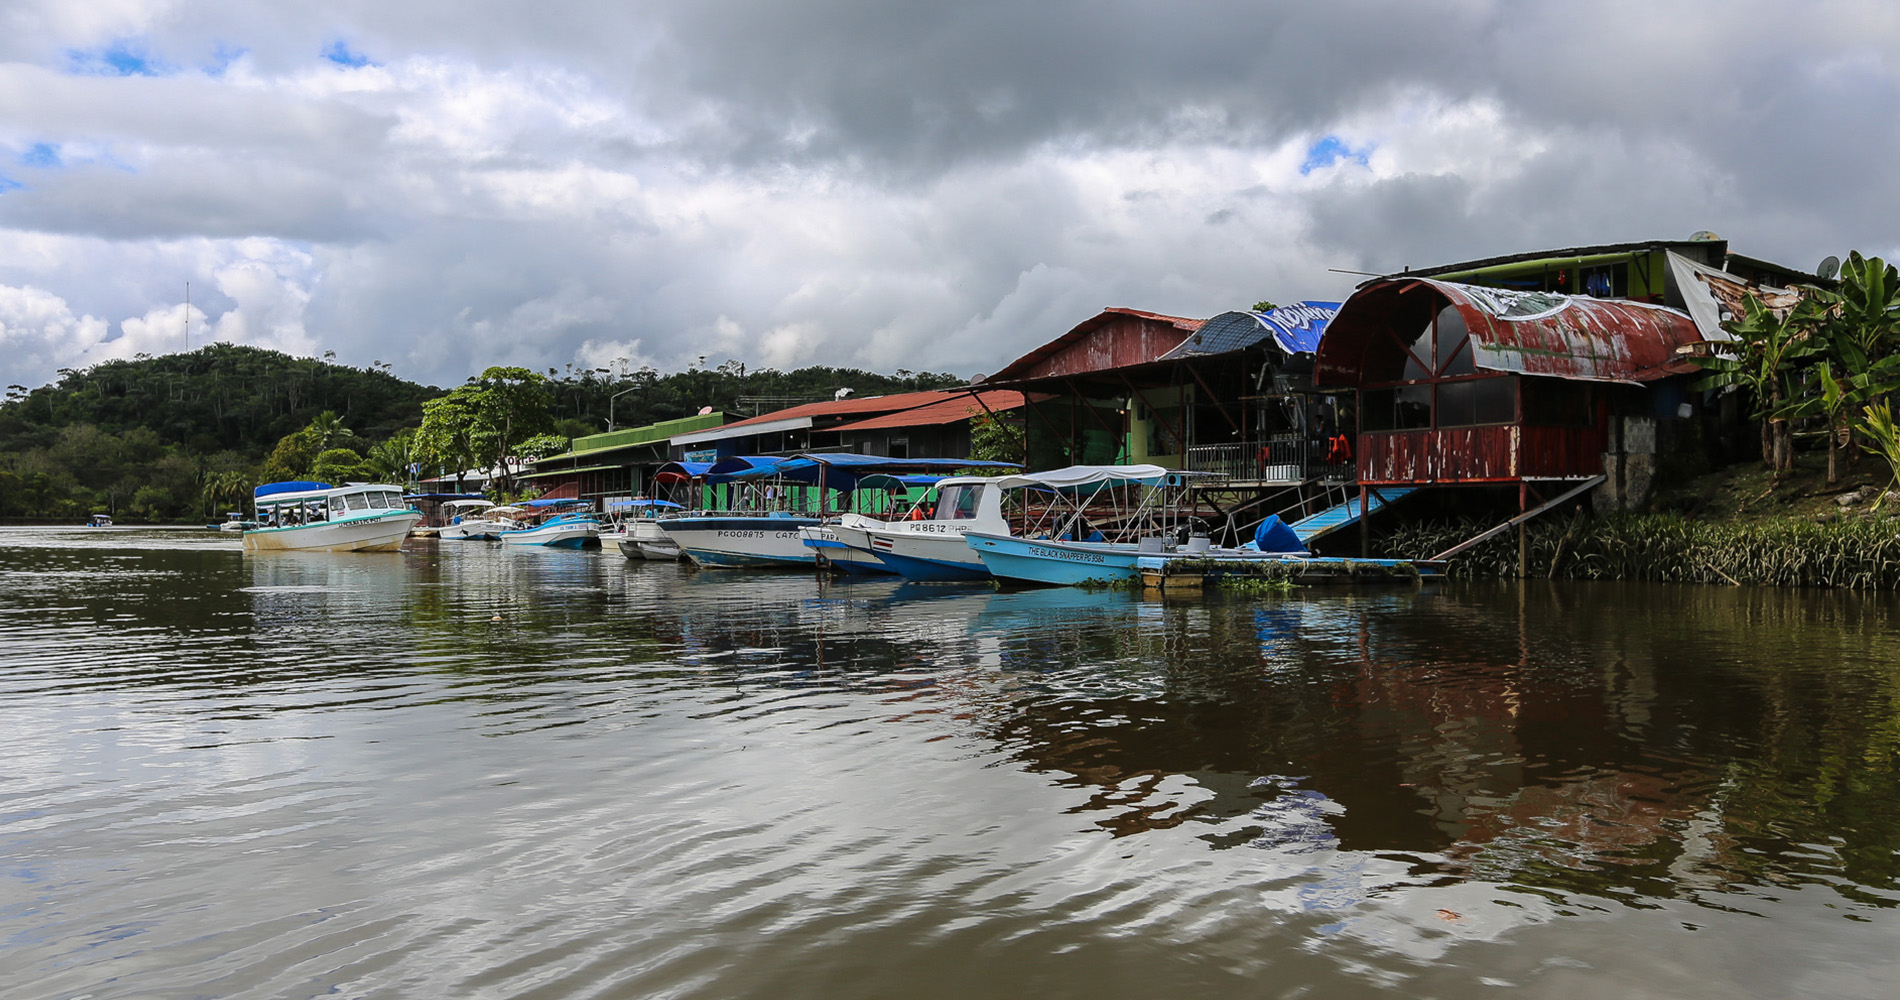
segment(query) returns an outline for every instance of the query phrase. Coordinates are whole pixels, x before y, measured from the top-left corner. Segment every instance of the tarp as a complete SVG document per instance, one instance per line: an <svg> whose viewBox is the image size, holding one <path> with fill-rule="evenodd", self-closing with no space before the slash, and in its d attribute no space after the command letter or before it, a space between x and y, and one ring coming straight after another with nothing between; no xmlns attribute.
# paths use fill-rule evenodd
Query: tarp
<svg viewBox="0 0 1900 1000"><path fill-rule="evenodd" d="M1062 492L1078 492L1090 487L1097 489L1127 485L1157 486L1164 482L1171 471L1160 466L1144 465L1099 466L1079 465L1044 472L1006 476L995 480L1000 488L1042 487Z"/></svg>
<svg viewBox="0 0 1900 1000"><path fill-rule="evenodd" d="M1326 328L1338 313L1341 302L1304 301L1265 312L1235 311L1215 316L1179 345L1162 356L1162 360L1221 354L1244 349L1269 338L1283 351L1289 355L1314 353Z"/></svg>
<svg viewBox="0 0 1900 1000"><path fill-rule="evenodd" d="M405 494L402 499L410 501L424 500L431 501L476 500L485 499L484 495L479 493L425 493L421 494Z"/></svg>
<svg viewBox="0 0 1900 1000"><path fill-rule="evenodd" d="M1769 286L1751 286L1739 277L1710 267L1671 251L1665 254L1670 273L1690 315L1704 339L1712 342L1736 340L1734 336L1722 327L1722 322L1741 319L1745 314L1745 298L1753 294L1771 311L1783 314L1798 304L1801 296L1797 291Z"/></svg>
<svg viewBox="0 0 1900 1000"><path fill-rule="evenodd" d="M573 505L586 502L578 499L566 499L544 498L520 502L519 506L531 508L541 508L565 505Z"/></svg>
<svg viewBox="0 0 1900 1000"><path fill-rule="evenodd" d="M935 475L892 475L881 473L873 473L857 480L858 489L874 489L893 490L935 486L943 477Z"/></svg>
<svg viewBox="0 0 1900 1000"><path fill-rule="evenodd" d="M1267 553L1304 554L1308 551L1296 532L1276 515L1269 515L1259 526L1256 532L1254 542L1259 551Z"/></svg>

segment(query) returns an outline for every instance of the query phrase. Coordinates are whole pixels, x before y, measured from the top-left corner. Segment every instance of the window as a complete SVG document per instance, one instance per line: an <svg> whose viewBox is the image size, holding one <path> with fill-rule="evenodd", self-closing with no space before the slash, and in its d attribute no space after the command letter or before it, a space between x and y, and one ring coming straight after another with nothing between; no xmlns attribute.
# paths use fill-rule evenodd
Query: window
<svg viewBox="0 0 1900 1000"><path fill-rule="evenodd" d="M1510 423L1516 419L1516 377L1507 375L1492 376L1476 367L1473 340L1458 308L1445 303L1408 343L1409 352L1388 352L1390 360L1381 365L1387 374L1397 372L1405 384L1378 386L1373 366L1368 365L1367 378L1376 386L1362 391L1361 430L1386 431ZM1404 337L1393 338L1405 344Z"/></svg>
<svg viewBox="0 0 1900 1000"><path fill-rule="evenodd" d="M386 494L381 492L375 492L366 495L369 507L375 509L387 509L389 505L388 499Z"/></svg>
<svg viewBox="0 0 1900 1000"><path fill-rule="evenodd" d="M966 520L975 518L982 486L951 486L942 490L938 499L936 520Z"/></svg>
<svg viewBox="0 0 1900 1000"><path fill-rule="evenodd" d="M368 502L364 494L359 493L357 494L348 494L343 498L351 511L358 511L368 509Z"/></svg>
<svg viewBox="0 0 1900 1000"><path fill-rule="evenodd" d="M1550 378L1533 379L1525 384L1523 394L1524 423L1528 426L1553 427L1582 427L1595 425L1595 410L1589 385Z"/></svg>

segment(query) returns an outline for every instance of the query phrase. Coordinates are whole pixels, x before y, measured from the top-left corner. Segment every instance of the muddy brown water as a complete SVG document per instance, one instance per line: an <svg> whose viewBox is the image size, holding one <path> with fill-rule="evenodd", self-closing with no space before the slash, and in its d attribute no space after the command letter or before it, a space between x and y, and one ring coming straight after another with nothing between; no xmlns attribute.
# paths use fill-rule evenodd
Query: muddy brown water
<svg viewBox="0 0 1900 1000"><path fill-rule="evenodd" d="M0 528L0 997L27 998L354 997L1891 997L1900 991L1900 615L1890 596L1718 588L1534 583L1159 601L1118 593L850 582L627 562L614 555L425 541L400 554L246 556L213 532Z"/></svg>

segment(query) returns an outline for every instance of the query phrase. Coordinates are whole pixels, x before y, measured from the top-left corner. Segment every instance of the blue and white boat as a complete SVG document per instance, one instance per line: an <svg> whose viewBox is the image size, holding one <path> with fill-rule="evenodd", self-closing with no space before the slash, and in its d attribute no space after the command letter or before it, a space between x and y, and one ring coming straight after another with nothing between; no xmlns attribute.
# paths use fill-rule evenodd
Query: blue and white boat
<svg viewBox="0 0 1900 1000"><path fill-rule="evenodd" d="M498 539L508 544L565 548L580 548L598 545L602 524L590 513L578 510L554 514L537 524L517 529L497 531ZM522 507L549 510L565 507L578 507L586 502L577 500L534 500L523 503Z"/></svg>
<svg viewBox="0 0 1900 1000"><path fill-rule="evenodd" d="M842 543L868 553L895 572L910 580L936 582L989 580L993 576L976 552L963 541L970 531L986 531L1007 536L1011 531L1004 513L1005 480L1023 477L954 476L936 481L934 504L914 510L915 517L885 521L845 518L833 529Z"/></svg>
<svg viewBox="0 0 1900 1000"><path fill-rule="evenodd" d="M262 526L242 531L242 543L246 552L290 550L303 551L396 551L423 514L407 505L398 486L366 483L335 488L323 482L296 481L267 484L255 488L253 502Z"/></svg>
<svg viewBox="0 0 1900 1000"><path fill-rule="evenodd" d="M1184 518L1177 494L1186 474L1151 465L1075 466L1048 472L1001 477L994 484L999 493L1014 496L1013 509L1002 512L1005 531L991 525L963 532L962 541L994 577L1010 581L1057 585L1125 582L1139 577L1138 559L1144 555L1161 555L1175 550L1174 536ZM1205 538L1196 546L1205 552Z"/></svg>
<svg viewBox="0 0 1900 1000"><path fill-rule="evenodd" d="M819 568L835 570L850 574L884 575L896 572L870 550L867 543L855 544L847 538L860 537L861 525L885 523L862 515L846 513L835 523L799 528L801 540L815 558Z"/></svg>

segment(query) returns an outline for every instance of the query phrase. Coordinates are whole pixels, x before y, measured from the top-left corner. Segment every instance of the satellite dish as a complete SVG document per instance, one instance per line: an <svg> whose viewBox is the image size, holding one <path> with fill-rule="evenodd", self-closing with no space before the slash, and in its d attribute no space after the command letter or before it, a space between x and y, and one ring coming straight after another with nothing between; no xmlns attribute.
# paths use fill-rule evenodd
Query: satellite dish
<svg viewBox="0 0 1900 1000"><path fill-rule="evenodd" d="M1701 230L1691 234L1689 240L1695 242L1709 242L1720 241L1720 237L1712 231L1705 230Z"/></svg>
<svg viewBox="0 0 1900 1000"><path fill-rule="evenodd" d="M847 387L841 388L835 391L834 396L834 401L841 401L853 395L854 389Z"/></svg>
<svg viewBox="0 0 1900 1000"><path fill-rule="evenodd" d="M710 406L703 406L698 410L698 415L709 415L713 412L713 408Z"/></svg>
<svg viewBox="0 0 1900 1000"><path fill-rule="evenodd" d="M1829 255L1822 260L1816 269L1816 276L1823 280L1832 280L1838 275L1841 262L1837 256Z"/></svg>

